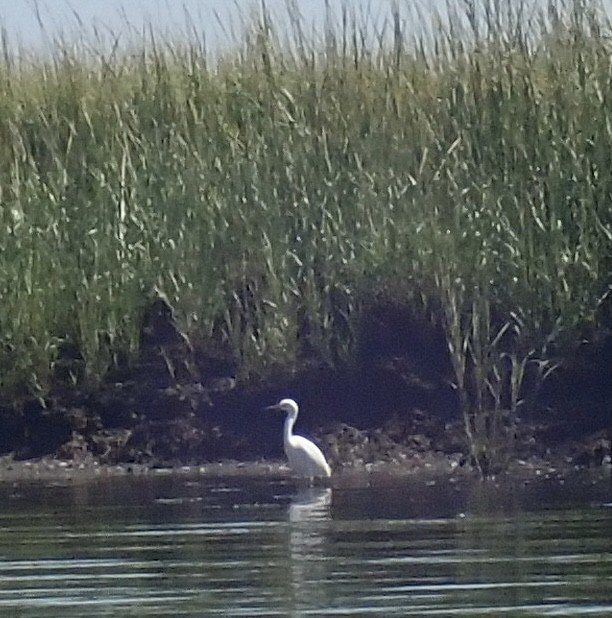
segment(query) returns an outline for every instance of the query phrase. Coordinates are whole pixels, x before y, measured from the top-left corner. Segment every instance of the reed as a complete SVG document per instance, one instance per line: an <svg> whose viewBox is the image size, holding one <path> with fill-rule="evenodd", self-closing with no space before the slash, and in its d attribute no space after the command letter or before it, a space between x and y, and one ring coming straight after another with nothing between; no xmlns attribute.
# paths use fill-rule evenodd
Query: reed
<svg viewBox="0 0 612 618"><path fill-rule="evenodd" d="M609 22L589 4L580 1L539 12L524 3L482 2L476 10L471 2L458 3L452 27L437 19L418 36L406 33L401 4L394 7L373 41L362 35L369 28L346 9L338 24L329 19L321 42L307 38L294 10L289 34L279 31L267 14L256 19L243 44L215 59L197 39L163 43L149 34L128 51L94 52L91 46L58 45L52 57L20 58L7 45L0 66L0 180L2 207L0 282L0 392L23 390L45 393L61 345L74 344L84 357L87 380L101 379L119 350L136 354L143 300L156 289L168 298L187 337L225 344L240 360L243 373L262 373L270 364L291 363L305 353L340 364L351 357L362 299L378 287L402 289L407 302L433 307L445 328L474 458L485 469L493 458L503 410L518 406L525 367L545 359L548 345L579 325L594 323L597 304L611 284L612 223L610 141L612 137L612 67Z"/></svg>

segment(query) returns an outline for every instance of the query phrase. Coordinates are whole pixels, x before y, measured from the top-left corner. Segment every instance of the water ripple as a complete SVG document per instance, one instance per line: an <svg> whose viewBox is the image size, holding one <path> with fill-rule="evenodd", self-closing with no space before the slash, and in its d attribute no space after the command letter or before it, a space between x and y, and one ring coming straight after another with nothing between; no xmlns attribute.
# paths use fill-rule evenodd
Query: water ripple
<svg viewBox="0 0 612 618"><path fill-rule="evenodd" d="M608 583L612 578L612 554L609 549L612 511L590 506L495 513L460 507L465 516L415 517L407 500L405 518L398 503L393 505L394 517L389 517L389 500L402 498L385 492L377 496L326 489L305 489L292 493L290 488L261 482L250 487L246 479L236 488L226 482L172 484L167 478L143 488L136 482L116 489L104 487L102 502L99 491L83 494L65 487L40 489L0 514L0 614L30 618L96 616L481 616L610 616L612 612ZM371 507L378 506L386 512L377 517ZM358 499L369 500L360 512Z"/></svg>

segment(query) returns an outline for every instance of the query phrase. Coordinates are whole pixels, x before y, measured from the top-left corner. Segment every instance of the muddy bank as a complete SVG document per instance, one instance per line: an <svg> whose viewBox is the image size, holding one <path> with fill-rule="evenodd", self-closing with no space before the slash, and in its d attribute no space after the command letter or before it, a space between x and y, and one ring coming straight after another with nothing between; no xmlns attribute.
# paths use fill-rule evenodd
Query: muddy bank
<svg viewBox="0 0 612 618"><path fill-rule="evenodd" d="M413 317L407 309L394 305L381 306L364 324L356 357L351 365L335 369L306 357L293 369L280 368L263 378L237 379L238 364L229 356L189 341L175 328L171 310L160 301L151 305L143 323L140 357L137 362L115 366L102 384L87 387L82 380L76 388L74 376L82 372L82 360L76 350L64 350L58 361L53 387L45 399L27 397L0 405L0 477L36 469L42 474L117 467L118 472L137 473L157 467L205 466L220 461L257 462L267 470L267 462L283 460L280 416L263 411L263 407L290 395L302 404L297 430L316 439L335 470L370 470L385 466L410 471L425 469L454 473L473 469L456 394L451 385L451 369L443 333ZM612 448L612 335L603 333L593 345L578 347L575 355L563 361L528 407L523 406L518 414L505 413L498 446L499 470L557 470L608 465Z"/></svg>

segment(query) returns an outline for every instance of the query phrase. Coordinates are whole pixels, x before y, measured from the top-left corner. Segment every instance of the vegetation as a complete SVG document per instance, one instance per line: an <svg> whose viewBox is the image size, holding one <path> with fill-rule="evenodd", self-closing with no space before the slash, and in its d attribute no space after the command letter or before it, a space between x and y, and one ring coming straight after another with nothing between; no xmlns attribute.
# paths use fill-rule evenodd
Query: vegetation
<svg viewBox="0 0 612 618"><path fill-rule="evenodd" d="M73 380L99 380L121 353L136 354L142 310L148 297L161 293L173 307L185 336L225 346L240 359L241 372L251 373L310 354L335 364L350 360L363 301L384 290L444 324L474 458L483 469L490 463L505 409L518 406L525 377L535 366L546 372L551 345L579 327L597 325L598 308L610 294L612 242L612 52L609 23L584 1L540 12L523 3L483 2L477 9L468 1L458 4L455 19L437 21L419 36L407 31L400 4L372 41L362 35L366 27L347 11L337 25L329 22L320 42L306 38L294 11L288 43L264 13L233 52L213 60L199 40L160 44L152 35L131 50L95 51L60 44L52 57L20 57L7 46L0 67L0 180L2 209L0 279L0 392L45 392L62 348L75 347L84 359L85 372Z"/></svg>

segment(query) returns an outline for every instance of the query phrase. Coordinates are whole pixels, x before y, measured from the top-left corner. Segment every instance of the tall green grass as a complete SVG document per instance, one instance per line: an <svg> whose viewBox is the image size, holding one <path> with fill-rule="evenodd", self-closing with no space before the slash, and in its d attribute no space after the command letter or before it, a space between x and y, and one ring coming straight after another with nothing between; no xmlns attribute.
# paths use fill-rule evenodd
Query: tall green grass
<svg viewBox="0 0 612 618"><path fill-rule="evenodd" d="M612 225L612 51L609 22L583 1L539 12L526 4L483 1L475 11L469 2L458 3L456 19L435 21L418 36L406 30L402 5L389 8L389 18L372 40L362 34L368 29L346 10L337 24L329 20L320 43L308 38L294 12L290 33L277 31L268 14L260 17L235 51L213 59L197 39L164 44L149 35L129 50L93 53L84 46L59 45L52 57L21 58L6 47L0 66L0 178L2 209L0 279L0 392L47 390L59 348L67 342L79 347L90 379L100 379L119 350L137 352L140 317L146 298L157 291L169 299L187 336L223 344L239 357L244 373L263 372L270 364L290 363L306 352L338 364L350 358L362 300L379 289L395 290L405 302L429 309L445 328L475 459L486 467L504 408L518 405L525 368L545 358L549 344L581 324L594 324L597 305L611 283Z"/></svg>

